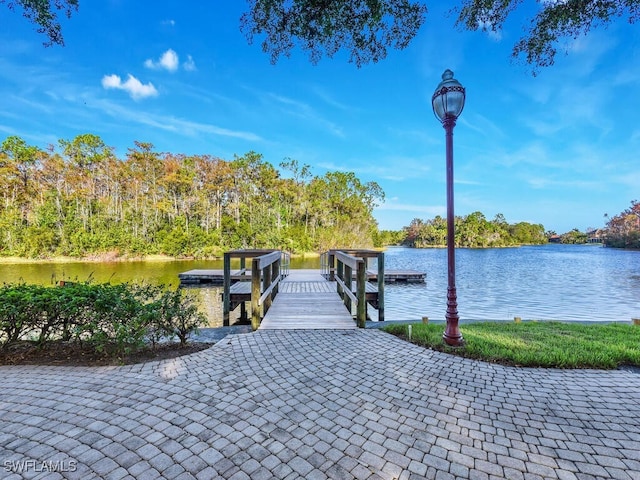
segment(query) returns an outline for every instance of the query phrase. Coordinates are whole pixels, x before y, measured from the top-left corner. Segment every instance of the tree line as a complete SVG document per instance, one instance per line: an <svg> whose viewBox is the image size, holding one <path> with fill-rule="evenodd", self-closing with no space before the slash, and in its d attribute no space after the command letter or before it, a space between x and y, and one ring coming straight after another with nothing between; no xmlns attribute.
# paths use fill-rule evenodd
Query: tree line
<svg viewBox="0 0 640 480"><path fill-rule="evenodd" d="M455 247L480 248L501 247L528 244L533 245L547 243L547 237L543 225L524 222L509 224L503 214L498 214L491 220L487 220L482 212L474 212L465 216L456 216L454 220L455 226ZM411 221L410 225L404 228L401 236L395 238L403 244L414 247L432 247L445 246L447 237L447 222L445 217L438 216L429 220L415 219ZM386 235L391 236L388 232Z"/></svg>
<svg viewBox="0 0 640 480"><path fill-rule="evenodd" d="M363 183L351 172L328 172L323 175L312 175L309 167L291 159L283 160L279 170L254 151L226 160L208 155L189 155L157 152L152 144L136 141L123 158L117 158L113 150L98 135L84 134L43 150L16 136L7 137L0 146L0 255L42 258L59 255L78 257L105 254L128 256L163 254L172 256L209 257L234 248L279 248L294 252L322 251L334 247L367 247L373 244L377 226L372 214L373 209L385 196L376 182Z"/></svg>

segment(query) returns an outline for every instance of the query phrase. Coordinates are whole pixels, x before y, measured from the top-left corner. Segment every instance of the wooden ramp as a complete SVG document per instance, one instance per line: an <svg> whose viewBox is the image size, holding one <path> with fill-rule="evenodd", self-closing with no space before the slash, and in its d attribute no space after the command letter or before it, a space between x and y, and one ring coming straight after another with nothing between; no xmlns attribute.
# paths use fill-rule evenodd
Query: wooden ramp
<svg viewBox="0 0 640 480"><path fill-rule="evenodd" d="M357 329L356 323L337 293L335 283L324 279L318 270L291 270L289 275L279 284L279 291L267 313L261 321L259 329Z"/></svg>

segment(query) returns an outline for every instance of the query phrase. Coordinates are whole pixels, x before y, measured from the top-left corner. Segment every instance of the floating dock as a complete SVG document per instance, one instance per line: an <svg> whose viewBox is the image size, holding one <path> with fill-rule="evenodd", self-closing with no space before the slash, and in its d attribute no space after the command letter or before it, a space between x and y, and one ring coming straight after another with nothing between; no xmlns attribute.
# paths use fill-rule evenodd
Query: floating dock
<svg viewBox="0 0 640 480"><path fill-rule="evenodd" d="M203 285L222 286L224 281L224 271L215 269L195 269L186 272L180 273L178 275L181 285ZM240 271L232 272L231 277L232 282L245 281L250 281L251 277L250 273L247 275Z"/></svg>
<svg viewBox="0 0 640 480"><path fill-rule="evenodd" d="M189 271L178 274L181 285L200 285L223 286L224 274L223 270L194 269ZM386 270L384 273L384 279L385 283L424 283L426 278L426 273L413 270ZM250 281L251 278L250 271L248 275L240 271L231 273L231 279L232 283L243 281ZM368 280L373 282L377 281L377 272L371 270L367 270L367 276ZM320 275L321 271L317 269L317 274Z"/></svg>

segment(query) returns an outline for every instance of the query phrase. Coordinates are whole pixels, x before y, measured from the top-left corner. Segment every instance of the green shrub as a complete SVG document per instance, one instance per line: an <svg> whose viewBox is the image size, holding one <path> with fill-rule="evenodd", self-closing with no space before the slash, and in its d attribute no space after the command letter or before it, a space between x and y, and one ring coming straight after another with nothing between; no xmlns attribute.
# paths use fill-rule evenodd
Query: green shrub
<svg viewBox="0 0 640 480"><path fill-rule="evenodd" d="M150 340L153 347L159 341L177 336L183 346L190 336L205 321L204 317L197 309L194 299L180 290L170 291L161 286L126 284L100 284L64 282L60 286L50 287L21 284L6 284L0 288L0 346L23 340L35 341L40 347L53 340L74 341L89 344L98 352L116 356L131 354L146 346Z"/></svg>
<svg viewBox="0 0 640 480"><path fill-rule="evenodd" d="M192 333L197 332L198 327L204 325L206 320L203 314L199 312L194 298L185 291L179 289L174 291L165 290L154 306L155 329L163 334L162 336L170 338L177 336L180 342L183 347L187 342L188 338Z"/></svg>

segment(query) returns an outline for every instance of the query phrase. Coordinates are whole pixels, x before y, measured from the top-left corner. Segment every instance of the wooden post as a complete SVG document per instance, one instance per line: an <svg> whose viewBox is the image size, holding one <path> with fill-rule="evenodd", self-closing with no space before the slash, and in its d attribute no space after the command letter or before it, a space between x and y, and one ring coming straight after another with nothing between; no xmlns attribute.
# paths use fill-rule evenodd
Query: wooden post
<svg viewBox="0 0 640 480"><path fill-rule="evenodd" d="M338 278L344 281L344 265L340 259L338 259L337 264L337 274ZM344 299L344 293L342 287L338 282L337 285L337 291L341 298Z"/></svg>
<svg viewBox="0 0 640 480"><path fill-rule="evenodd" d="M367 280L366 275L366 263L364 260L360 259L357 264L357 279L356 283L357 287L357 324L359 328L365 328L366 324L367 303L366 302L366 284Z"/></svg>
<svg viewBox="0 0 640 480"><path fill-rule="evenodd" d="M262 269L263 275L263 290L261 291L265 291L270 287L272 280L272 265L269 265ZM270 307L272 303L272 292L265 297L264 303L264 313L266 314Z"/></svg>
<svg viewBox="0 0 640 480"><path fill-rule="evenodd" d="M384 321L385 316L384 295L384 284L385 286L384 277L384 272L385 268L384 261L384 252L380 252L377 257L378 269L377 285L378 287L378 321Z"/></svg>
<svg viewBox="0 0 640 480"><path fill-rule="evenodd" d="M223 262L224 275L223 276L223 326L229 326L230 322L230 288L231 284L230 265L230 253L224 253Z"/></svg>
<svg viewBox="0 0 640 480"><path fill-rule="evenodd" d="M331 281L335 281L335 255L334 251L330 250L329 249L328 256L329 280Z"/></svg>
<svg viewBox="0 0 640 480"><path fill-rule="evenodd" d="M279 274L280 276L280 271L281 259L280 259L275 262L271 265L272 271L272 280L278 278ZM275 286L271 296L272 299L275 298L278 293L279 285L279 284Z"/></svg>
<svg viewBox="0 0 640 480"><path fill-rule="evenodd" d="M259 259L255 258L252 261L252 269L251 292L251 303L252 317L251 324L254 331L259 328L261 320L261 315L259 301L261 295L260 288L260 276Z"/></svg>
<svg viewBox="0 0 640 480"><path fill-rule="evenodd" d="M344 267L344 282L351 293L352 291L353 275L353 271L350 266L345 264ZM352 313L352 303L351 299L349 295L344 294L343 298L345 305L350 313Z"/></svg>

